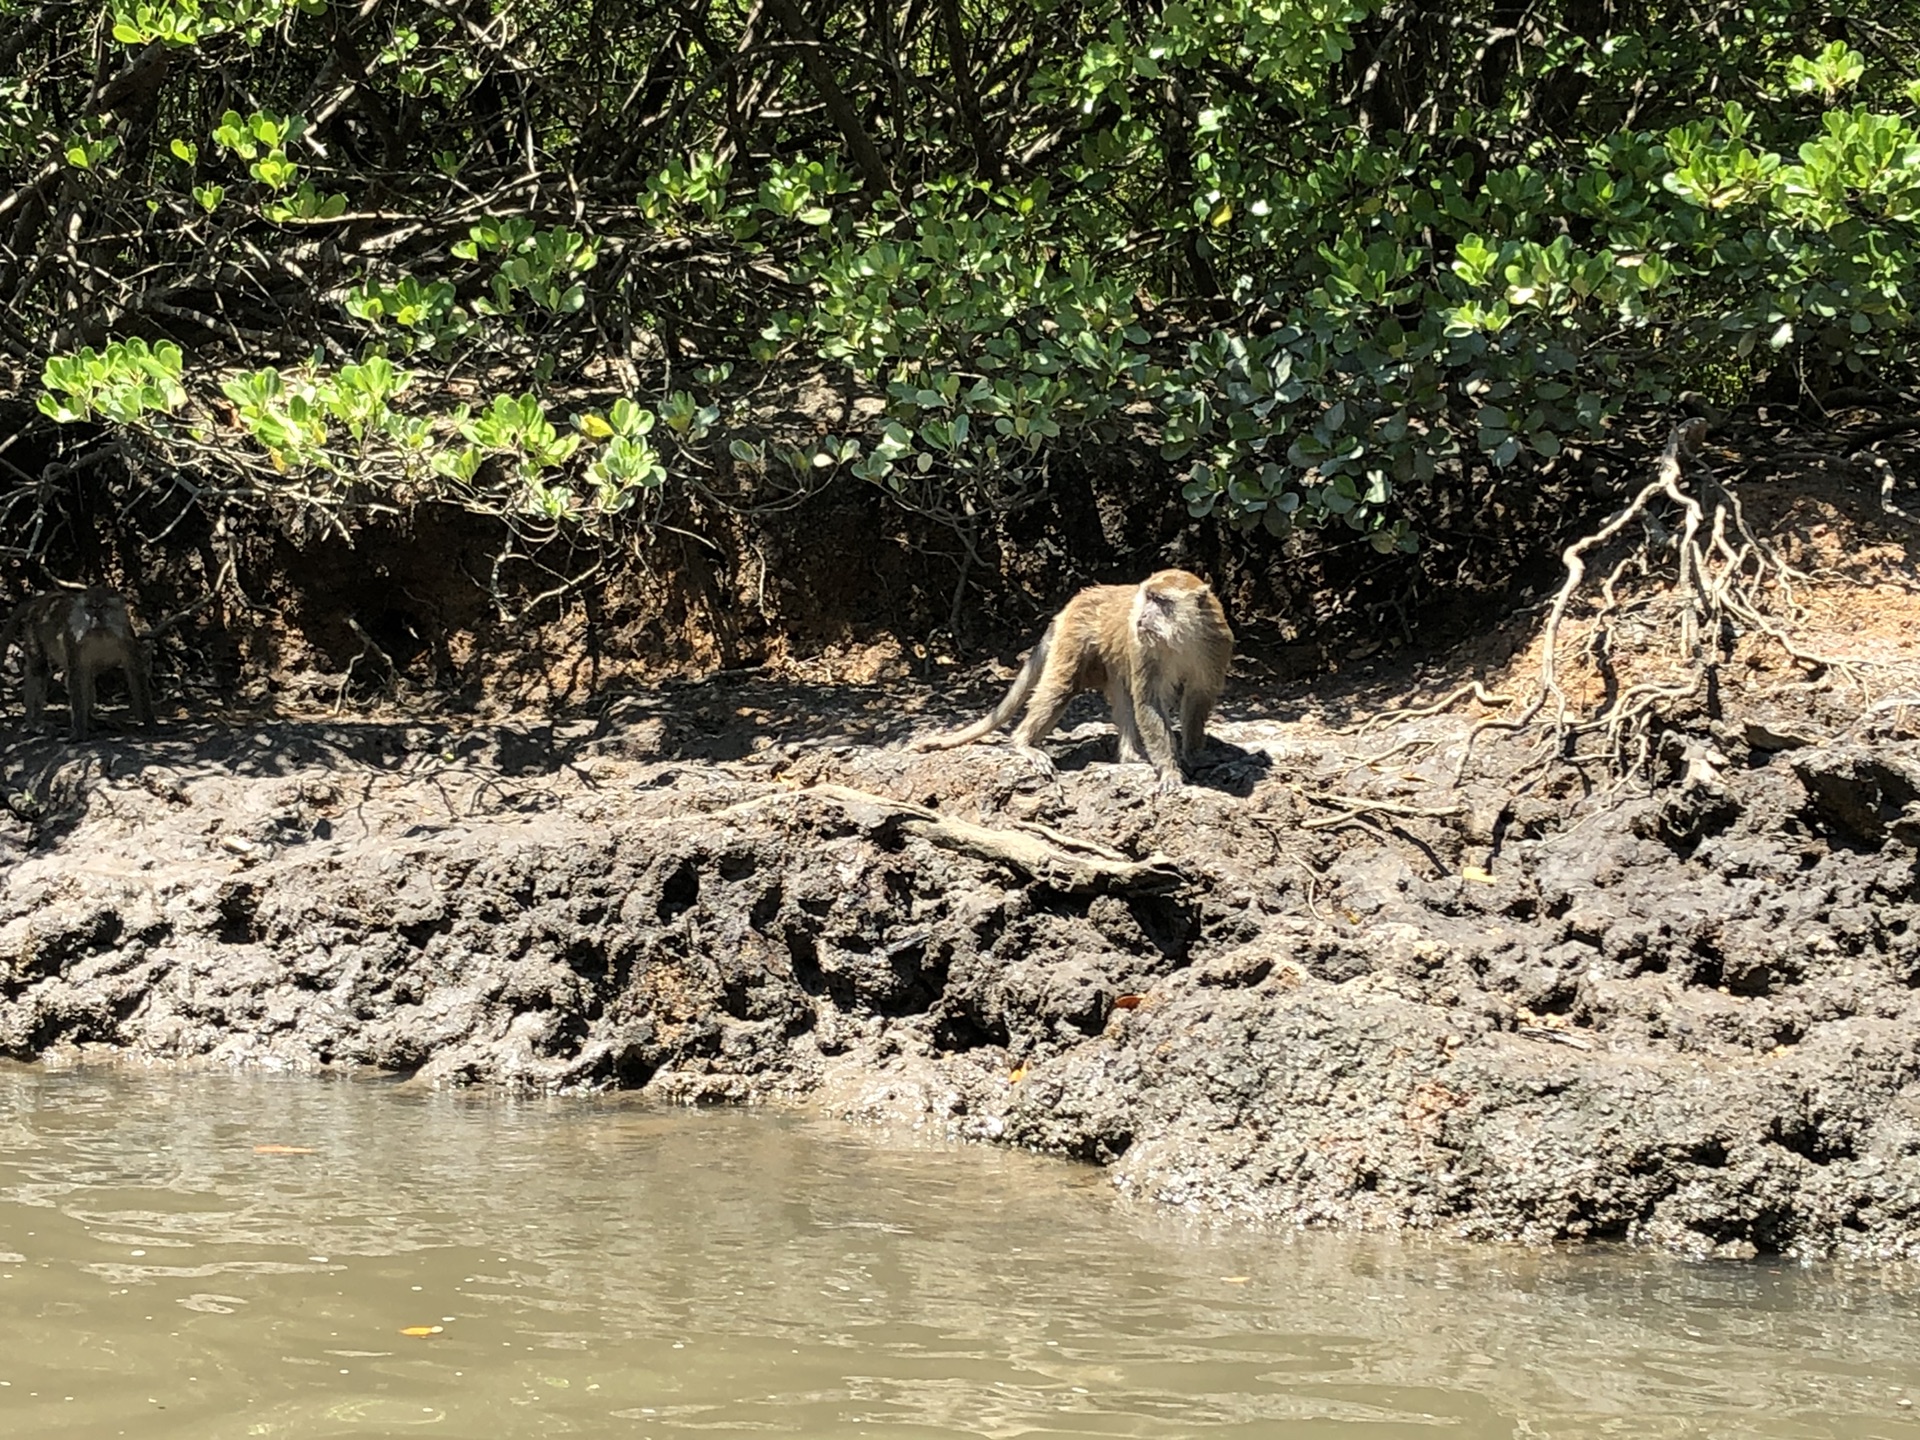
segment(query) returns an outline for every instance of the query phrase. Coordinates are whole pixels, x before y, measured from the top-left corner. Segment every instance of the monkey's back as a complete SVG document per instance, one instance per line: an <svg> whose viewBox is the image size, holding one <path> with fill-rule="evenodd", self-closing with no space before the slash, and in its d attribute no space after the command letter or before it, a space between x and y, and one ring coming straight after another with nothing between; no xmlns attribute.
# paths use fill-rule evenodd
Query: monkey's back
<svg viewBox="0 0 1920 1440"><path fill-rule="evenodd" d="M1071 682L1074 691L1105 690L1111 677L1127 675L1131 650L1128 620L1136 585L1096 585L1083 588L1067 603L1056 623L1061 631L1055 647L1062 654L1075 656L1076 662Z"/></svg>

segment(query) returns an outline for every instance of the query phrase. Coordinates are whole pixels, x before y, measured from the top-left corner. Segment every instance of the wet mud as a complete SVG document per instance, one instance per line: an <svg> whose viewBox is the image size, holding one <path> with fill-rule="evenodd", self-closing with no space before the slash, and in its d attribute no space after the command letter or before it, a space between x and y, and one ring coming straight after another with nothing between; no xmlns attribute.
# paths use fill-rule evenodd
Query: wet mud
<svg viewBox="0 0 1920 1440"><path fill-rule="evenodd" d="M1678 731L1631 782L1540 764L1538 737L1482 735L1456 784L1473 706L1363 729L1367 692L1236 686L1194 783L1161 798L1145 765L1114 765L1107 717L1083 699L1050 745L1060 772L1050 780L1002 744L922 756L901 747L912 733L979 713L1003 669L959 687L799 685L741 676L612 699L593 715L551 725L287 720L241 725L174 721L75 747L51 736L0 739L0 1056L379 1068L409 1082L558 1090L623 1087L689 1102L784 1101L1089 1160L1129 1194L1221 1216L1529 1241L1616 1239L1702 1254L1920 1257L1920 749L1907 708L1727 707Z"/></svg>

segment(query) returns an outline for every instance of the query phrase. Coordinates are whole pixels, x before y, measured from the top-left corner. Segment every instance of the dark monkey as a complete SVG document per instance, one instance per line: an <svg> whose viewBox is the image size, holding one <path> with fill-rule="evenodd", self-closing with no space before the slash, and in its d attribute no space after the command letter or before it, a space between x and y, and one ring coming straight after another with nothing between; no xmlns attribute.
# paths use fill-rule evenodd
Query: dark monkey
<svg viewBox="0 0 1920 1440"><path fill-rule="evenodd" d="M10 644L18 643L23 654L26 722L29 729L37 727L46 698L50 673L59 670L68 689L72 739L86 740L94 709L97 676L104 670L117 667L125 672L134 719L143 726L152 724L153 714L145 664L124 600L111 590L94 588L78 591L57 591L32 598L16 608L0 631L0 659Z"/></svg>

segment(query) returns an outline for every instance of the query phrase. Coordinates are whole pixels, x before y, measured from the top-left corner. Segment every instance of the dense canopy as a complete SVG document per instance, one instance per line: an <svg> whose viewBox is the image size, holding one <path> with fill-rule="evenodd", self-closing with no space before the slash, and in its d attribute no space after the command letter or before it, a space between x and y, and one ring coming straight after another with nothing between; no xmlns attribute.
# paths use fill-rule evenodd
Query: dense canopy
<svg viewBox="0 0 1920 1440"><path fill-rule="evenodd" d="M1060 455L1120 439L1157 447L1191 514L1280 535L1301 524L1346 526L1387 554L1419 545L1408 498L1464 472L1511 477L1686 387L1722 404L1759 390L1816 400L1878 387L1910 369L1920 280L1920 5L1771 0L1408 3L1404 0L909 0L867 7L802 0L360 0L0 0L0 335L50 422L89 421L209 494L351 523L363 511L441 498L541 525L644 526L688 492L739 509L777 508L830 485L873 485L963 535L1041 494ZM757 412L756 393L804 374L869 396L832 427ZM0 468L18 520L26 475Z"/></svg>

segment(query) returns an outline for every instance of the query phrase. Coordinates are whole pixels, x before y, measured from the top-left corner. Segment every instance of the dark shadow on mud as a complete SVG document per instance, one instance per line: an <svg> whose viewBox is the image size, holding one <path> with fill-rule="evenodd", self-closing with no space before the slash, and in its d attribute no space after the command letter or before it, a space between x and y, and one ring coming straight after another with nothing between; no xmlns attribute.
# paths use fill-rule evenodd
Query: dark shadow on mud
<svg viewBox="0 0 1920 1440"><path fill-rule="evenodd" d="M1190 783L1244 799L1250 797L1257 785L1269 776L1274 767L1273 757L1264 751L1247 749L1227 743L1215 737L1189 777Z"/></svg>
<svg viewBox="0 0 1920 1440"><path fill-rule="evenodd" d="M927 703L927 688L907 681L878 684L821 684L775 681L753 673L722 673L701 681L664 684L652 690L615 692L597 699L577 717L556 727L570 740L592 752L639 760L678 759L717 762L744 760L764 752L818 744L882 746L902 743L923 730L941 726L921 717Z"/></svg>
<svg viewBox="0 0 1920 1440"><path fill-rule="evenodd" d="M368 799L384 777L401 776L438 794L440 815L422 815L422 833L482 812L537 813L550 807L535 781L565 766L578 744L556 739L553 726L524 731L507 727L469 728L442 721L264 720L160 724L151 730L123 730L76 744L61 735L14 736L0 742L0 799L31 845L57 848L102 797L118 787L137 786L173 804L188 805L190 787L199 779L286 779L311 790L316 775L327 777L328 803L339 813L313 827L270 826L276 846L326 839ZM209 844L222 843L211 829ZM0 834L10 828L0 815ZM441 783L441 772L458 788ZM229 819L210 814L210 823Z"/></svg>
<svg viewBox="0 0 1920 1440"><path fill-rule="evenodd" d="M594 757L698 766L781 761L806 753L898 748L916 736L965 724L997 700L1006 681L980 666L970 684L954 689L905 680L868 684L782 682L749 672L608 695L562 718L482 722L446 709L405 719L386 711L363 718L307 718L239 713L225 720L167 721L145 731L117 727L118 715L102 716L102 735L74 744L57 730L0 738L0 831L35 847L59 846L104 791L133 784L183 805L195 779L331 778L338 815L323 831L274 831L277 846L330 837L386 776L403 776L436 796L435 813L421 815L421 833L482 813L539 813L551 804L540 781L565 771L591 787ZM1062 772L1114 765L1116 743L1110 715L1099 696L1080 696L1044 747ZM1194 785L1245 798L1273 766L1269 756L1215 737L1188 779ZM1230 721L1266 707L1230 699L1219 718Z"/></svg>

